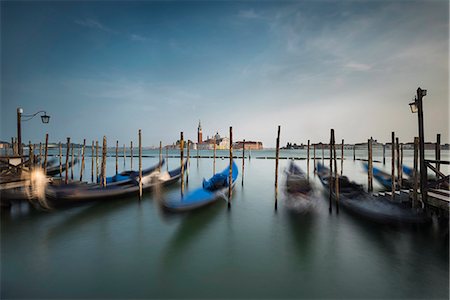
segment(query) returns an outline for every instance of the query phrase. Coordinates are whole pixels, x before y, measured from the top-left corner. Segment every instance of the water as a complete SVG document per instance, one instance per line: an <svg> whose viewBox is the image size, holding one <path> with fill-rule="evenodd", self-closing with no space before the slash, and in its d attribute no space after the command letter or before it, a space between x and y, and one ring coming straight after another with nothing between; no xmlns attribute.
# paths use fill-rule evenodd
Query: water
<svg viewBox="0 0 450 300"><path fill-rule="evenodd" d="M245 186L240 186L241 174L234 192L230 211L224 200L203 209L182 215L168 215L161 212L155 194L146 194L140 203L137 197L115 200L46 212L29 209L25 204L1 215L1 298L346 298L449 298L449 254L448 226L434 224L424 227L375 224L348 214L342 209L339 215L328 213L328 202L319 181L312 173L312 160L310 177L316 190L317 205L311 214L292 213L284 205L287 195L283 193L284 170L289 160L280 160L280 187L278 211L274 211L274 160L257 159L258 156L273 156L273 150L252 151L252 159L245 162ZM199 187L202 178L212 176L212 159L194 159L190 164L188 189ZM367 185L367 179L359 161L353 162L351 149L344 160L344 174L356 181ZM158 162L158 150L145 150L143 162L144 168ZM180 192L178 184L164 190L162 197L179 197ZM109 157L107 163L108 176L115 173L115 157ZM305 156L305 150L283 151L281 156ZM220 171L228 165L228 159L217 159L215 171ZM180 159L169 158L169 169L177 167ZM87 158L85 178L90 178L90 158ZM411 155L405 151L405 164L412 165ZM306 161L302 160L296 162L306 171ZM443 160L448 160L448 151L442 151ZM123 159L119 158L119 171L123 169ZM74 170L75 177L79 177L79 165ZM387 159L385 168L390 171L390 159ZM227 151L220 151L218 156L227 155ZM124 168L129 168L129 157ZM133 167L139 162L135 157ZM210 155L204 150L201 155Z"/></svg>

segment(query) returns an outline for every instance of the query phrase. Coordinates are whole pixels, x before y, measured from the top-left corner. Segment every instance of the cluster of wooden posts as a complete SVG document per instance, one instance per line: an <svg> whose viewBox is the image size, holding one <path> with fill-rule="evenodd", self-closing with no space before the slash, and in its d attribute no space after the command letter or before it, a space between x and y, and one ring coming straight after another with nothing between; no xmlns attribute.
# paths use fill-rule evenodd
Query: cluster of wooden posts
<svg viewBox="0 0 450 300"><path fill-rule="evenodd" d="M391 196L394 201L397 188L402 189L403 165L403 146L392 131L391 153ZM336 197L336 210L339 211L339 182L338 177L336 147L334 129L330 129L329 158L324 157L324 144L321 143L322 160L330 158L330 182L335 184L330 184L330 212L332 209L331 195L333 191ZM102 148L101 167L99 172L99 141L92 141L91 152L91 181L94 182L94 169L96 182L106 187L106 168L107 140L104 135ZM42 157L44 157L43 169L47 168L48 146L48 135L46 133L45 144L39 143L39 154L35 155L35 146L29 142L29 156L30 166L34 165L37 161L42 162ZM418 199L419 173L418 168L419 146L419 140L416 136L414 140L413 192L413 202L415 206L419 205ZM69 170L70 168L70 180L74 179L73 168L69 167L69 157L74 166L74 145L68 136L66 145L65 174L64 183L69 184ZM181 131L180 138L181 195L189 181L189 168L185 170L184 157L184 151L185 147L183 133ZM373 162L372 139L368 139L367 145L368 179L368 192L373 192ZM275 169L275 208L277 208L278 196L278 176L281 126L278 126L276 142ZM139 128L138 134L139 164L139 197L142 198L142 133ZM437 134L435 167L428 166L439 175L440 171L440 134ZM86 139L84 141L78 156L81 156L81 164L79 180L82 181L85 167ZM232 179L233 147L229 147L229 183ZM59 160L60 176L62 181L63 165L62 143L59 142ZM245 152L245 138L243 142L241 184L244 185ZM118 174L119 154L119 142L116 140L115 151L115 173ZM309 178L310 168L310 152L311 144L309 139L307 145L307 175ZM344 145L344 139L342 139L341 148L341 158L340 175L343 175ZM213 155L213 175L216 171L216 144L214 144ZM187 148L186 165L189 166L190 152L191 145L188 139ZM133 141L130 145L130 169L133 169ZM316 170L316 148L317 144L313 144L313 155L314 173ZM162 142L159 143L159 170L162 164ZM12 145L14 153L18 153L18 145L12 138ZM383 145L383 164L386 164L386 145ZM228 194L229 199L228 204L230 207L232 192L232 187L230 184ZM124 143L123 148L123 161L125 167L126 159L126 147ZM230 146L233 142L232 127L229 127ZM353 147L353 160L357 160L354 145ZM166 147L166 163L168 159L168 147ZM199 151L197 146L197 158L199 158ZM422 202L426 203L423 195L422 195Z"/></svg>
<svg viewBox="0 0 450 300"><path fill-rule="evenodd" d="M399 138L392 131L391 150L392 151L391 158L391 196L392 200L395 200L396 191L403 188L403 144L399 142ZM331 213L332 210L332 197L333 191L335 196L336 210L339 213L339 177L337 173L337 162L336 147L334 129L330 129L329 158L324 157L324 144L320 142L322 153L322 162L325 158L330 160L329 209ZM413 206L417 207L420 205L418 197L420 172L418 167L419 153L419 138L415 136L414 141L413 176ZM367 142L368 183L368 192L373 192L373 158L372 137ZM278 195L278 174L280 142L280 125L278 128L276 142L275 167L275 209L277 209ZM441 145L440 141L441 135L437 134L435 149L435 167L428 163L426 166L430 168L441 177L445 177L440 171L441 156L440 153ZM310 139L307 142L307 175L309 179L310 167ZM341 148L341 160L340 175L343 176L344 146L344 139L342 139ZM316 143L313 146L313 154L314 174L316 171ZM386 144L383 144L383 164L386 164ZM422 203L426 206L426 189L422 189L425 191L425 196L422 190ZM353 145L353 161L357 160L356 155L356 147Z"/></svg>

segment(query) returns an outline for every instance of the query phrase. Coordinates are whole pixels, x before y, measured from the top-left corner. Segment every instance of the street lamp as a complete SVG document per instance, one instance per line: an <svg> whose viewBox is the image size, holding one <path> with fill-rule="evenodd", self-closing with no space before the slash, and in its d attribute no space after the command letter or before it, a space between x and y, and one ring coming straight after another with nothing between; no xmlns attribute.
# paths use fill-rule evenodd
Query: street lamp
<svg viewBox="0 0 450 300"><path fill-rule="evenodd" d="M412 113L418 113L418 118L419 140L420 165L420 186L422 197L422 201L426 206L427 202L427 168L425 164L425 152L424 145L425 147L424 137L424 133L423 110L423 105L422 101L423 97L427 95L427 90L424 90L419 87L417 90L417 94L413 103L409 103L409 105Z"/></svg>
<svg viewBox="0 0 450 300"><path fill-rule="evenodd" d="M49 116L45 113L47 112L42 110L35 113L34 114L26 115L23 114L23 109L19 107L17 109L17 132L18 152L19 156L23 155L22 143L21 138L21 122L29 121L37 115L41 113L43 113L43 115L41 115L41 119L42 123L46 124L49 123L50 116Z"/></svg>

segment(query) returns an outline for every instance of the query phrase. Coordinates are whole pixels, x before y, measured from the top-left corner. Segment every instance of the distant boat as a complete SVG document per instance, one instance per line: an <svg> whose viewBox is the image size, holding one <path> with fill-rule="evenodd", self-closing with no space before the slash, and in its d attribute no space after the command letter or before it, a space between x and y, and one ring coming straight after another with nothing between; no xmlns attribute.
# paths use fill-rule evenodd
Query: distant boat
<svg viewBox="0 0 450 300"><path fill-rule="evenodd" d="M295 164L292 159L286 171L285 169L286 179L286 191L287 193L286 206L290 209L297 211L306 211L311 209L314 205L314 200L311 198L313 190L309 181L306 174L302 171L300 167Z"/></svg>
<svg viewBox="0 0 450 300"><path fill-rule="evenodd" d="M106 183L110 185L121 184L129 183L134 179L139 177L139 171L129 170L120 173L116 175L108 177L106 177ZM154 172L158 169L160 165L163 166L165 162L165 159L162 159L161 163L159 163L146 169L142 170L142 176L146 176ZM98 182L102 182L100 176L98 181Z"/></svg>
<svg viewBox="0 0 450 300"><path fill-rule="evenodd" d="M375 196L364 191L363 186L351 181L345 176L339 176L339 206L354 214L370 220L382 223L407 223L411 224L418 223L427 223L429 219L422 209L414 209L410 208L409 203L404 203L392 201L389 196ZM330 169L319 163L317 168L319 179L329 192L329 187ZM334 188L331 195L336 199Z"/></svg>
<svg viewBox="0 0 450 300"><path fill-rule="evenodd" d="M139 183L136 181L125 184L115 185L107 185L103 187L99 184L90 184L80 183L53 185L48 185L46 188L46 198L55 206L101 200L107 200L115 198L119 198L136 195L137 197L139 190ZM143 191L150 190L158 185L165 186L174 183L180 179L181 175L181 168L174 169L176 170L162 172L156 171L142 177L142 187Z"/></svg>
<svg viewBox="0 0 450 300"><path fill-rule="evenodd" d="M373 177L385 188L390 190L392 188L391 184L392 182L391 178L391 174L389 174L386 172L376 167L373 167ZM402 187L407 188L411 188L412 186L411 182L403 177L402 182ZM403 172L410 176L410 170L412 174L411 169L405 166L403 166ZM367 172L369 167L367 163L363 163L363 167Z"/></svg>
<svg viewBox="0 0 450 300"><path fill-rule="evenodd" d="M204 179L202 187L196 189L180 199L163 201L164 208L171 211L186 211L195 209L213 203L221 197L226 197L226 192L228 191L229 183L229 166L221 172L216 174L208 180ZM233 187L238 176L238 167L233 160L232 167L232 187Z"/></svg>
<svg viewBox="0 0 450 300"><path fill-rule="evenodd" d="M55 176L65 171L66 169L66 164L64 163L61 164L61 171L59 164L57 164L56 160L51 160L48 164L47 162L46 175L49 176ZM68 164L69 169L79 162L77 158L75 158L73 163L72 165L72 161L69 161Z"/></svg>

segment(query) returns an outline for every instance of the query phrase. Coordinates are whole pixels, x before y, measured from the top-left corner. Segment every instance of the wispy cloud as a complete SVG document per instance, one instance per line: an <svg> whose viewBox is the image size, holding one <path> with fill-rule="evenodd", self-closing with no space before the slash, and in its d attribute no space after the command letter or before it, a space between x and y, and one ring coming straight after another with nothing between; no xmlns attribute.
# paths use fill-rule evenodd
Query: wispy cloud
<svg viewBox="0 0 450 300"><path fill-rule="evenodd" d="M257 13L256 13L254 9L249 9L245 10L241 10L238 12L238 16L241 18L246 19L256 19L261 18L261 15Z"/></svg>
<svg viewBox="0 0 450 300"><path fill-rule="evenodd" d="M350 62L346 64L345 63L344 67L352 70L359 71L367 71L372 69L372 67L373 66L362 63L352 62Z"/></svg>
<svg viewBox="0 0 450 300"><path fill-rule="evenodd" d="M136 34L131 34L130 37L131 40L134 41L140 42L144 42L148 40L148 38L144 37L144 36Z"/></svg>
<svg viewBox="0 0 450 300"><path fill-rule="evenodd" d="M75 23L81 26L85 27L102 31L110 33L116 33L115 31L103 24L99 21L94 19L79 19L75 20Z"/></svg>

